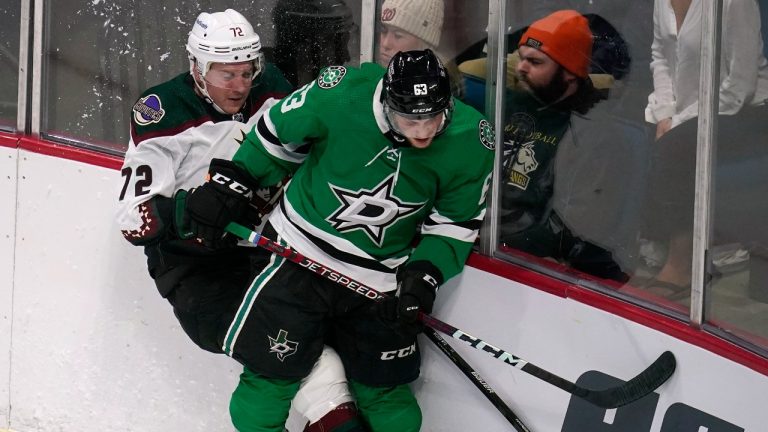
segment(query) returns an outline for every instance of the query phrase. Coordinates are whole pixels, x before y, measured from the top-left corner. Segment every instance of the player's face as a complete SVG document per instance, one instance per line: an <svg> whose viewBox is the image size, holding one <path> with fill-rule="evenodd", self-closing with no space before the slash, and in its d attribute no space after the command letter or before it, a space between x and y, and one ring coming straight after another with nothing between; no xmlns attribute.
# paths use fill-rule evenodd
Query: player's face
<svg viewBox="0 0 768 432"><path fill-rule="evenodd" d="M444 114L442 113L427 119L412 119L395 114L392 117L395 123L395 127L398 132L407 138L413 147L421 149L429 147L437 134L443 122Z"/></svg>
<svg viewBox="0 0 768 432"><path fill-rule="evenodd" d="M387 66L391 58L398 52L402 51L421 50L427 48L427 44L419 38L396 27L380 24L379 52L378 63L383 66Z"/></svg>
<svg viewBox="0 0 768 432"><path fill-rule="evenodd" d="M205 77L207 91L213 102L228 114L235 114L242 108L253 84L253 76L255 72L255 68L253 62L243 62L239 63L213 63L210 68Z"/></svg>

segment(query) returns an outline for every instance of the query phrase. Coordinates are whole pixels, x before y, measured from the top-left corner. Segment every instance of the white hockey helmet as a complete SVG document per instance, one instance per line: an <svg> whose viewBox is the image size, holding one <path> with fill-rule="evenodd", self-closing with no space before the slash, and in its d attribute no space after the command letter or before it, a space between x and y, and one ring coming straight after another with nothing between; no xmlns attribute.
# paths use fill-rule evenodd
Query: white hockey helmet
<svg viewBox="0 0 768 432"><path fill-rule="evenodd" d="M223 12L208 13L204 12L198 16L188 38L186 48L189 54L191 67L197 67L199 74L204 78L213 63L233 63L249 61L253 61L255 66L253 77L258 76L263 68L263 57L260 38L246 18L238 12L232 9L228 9Z"/></svg>

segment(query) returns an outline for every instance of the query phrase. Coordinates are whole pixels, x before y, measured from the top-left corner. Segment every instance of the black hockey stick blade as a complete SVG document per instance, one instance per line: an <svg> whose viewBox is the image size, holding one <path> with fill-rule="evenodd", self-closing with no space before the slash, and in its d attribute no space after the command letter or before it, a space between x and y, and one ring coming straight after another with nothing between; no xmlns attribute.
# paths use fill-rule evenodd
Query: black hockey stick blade
<svg viewBox="0 0 768 432"><path fill-rule="evenodd" d="M459 355L437 331L429 327L425 327L424 333L432 343L443 352L454 364L483 394L491 403L510 423L518 432L532 432L479 374Z"/></svg>
<svg viewBox="0 0 768 432"><path fill-rule="evenodd" d="M644 371L621 386L602 390L592 390L580 386L543 369L517 356L424 313L420 313L419 317L422 322L434 329L463 342L500 360L574 395L578 396L602 408L616 408L627 404L651 393L668 379L675 370L676 362L673 354L669 351L665 352Z"/></svg>
<svg viewBox="0 0 768 432"><path fill-rule="evenodd" d="M671 351L665 351L645 370L622 385L601 390L592 390L584 388L552 374L530 363L528 363L521 369L570 393L580 397L599 407L608 409L621 407L637 400L651 393L669 379L676 369L676 360Z"/></svg>

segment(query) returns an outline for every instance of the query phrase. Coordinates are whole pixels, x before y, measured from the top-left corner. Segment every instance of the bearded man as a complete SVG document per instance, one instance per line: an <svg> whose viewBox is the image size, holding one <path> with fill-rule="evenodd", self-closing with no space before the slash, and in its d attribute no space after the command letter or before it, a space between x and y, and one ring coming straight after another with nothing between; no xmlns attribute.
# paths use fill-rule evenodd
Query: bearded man
<svg viewBox="0 0 768 432"><path fill-rule="evenodd" d="M593 36L586 18L574 10L560 10L531 24L523 34L518 44L519 59L515 67L515 89L508 92L506 102L505 140L500 241L504 247L520 250L536 256L553 258L578 270L609 279L624 280L627 276L620 271L608 250L581 238L568 227L554 209L552 202L555 178L555 158L562 140L569 132L573 115L583 116L599 101L605 97L605 93L596 88L589 74L592 58Z"/></svg>

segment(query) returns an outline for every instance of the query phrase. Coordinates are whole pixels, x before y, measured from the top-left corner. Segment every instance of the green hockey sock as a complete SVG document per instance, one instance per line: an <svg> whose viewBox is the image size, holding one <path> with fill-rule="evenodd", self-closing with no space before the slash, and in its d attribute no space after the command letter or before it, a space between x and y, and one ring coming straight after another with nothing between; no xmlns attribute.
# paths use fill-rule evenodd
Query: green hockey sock
<svg viewBox="0 0 768 432"><path fill-rule="evenodd" d="M359 411L370 427L372 432L419 432L422 420L421 411L415 397L407 384L391 387L372 387L350 380L349 384L356 397Z"/></svg>
<svg viewBox="0 0 768 432"><path fill-rule="evenodd" d="M238 385L234 392L230 401L230 415L234 426L241 432L282 432L288 415L291 401L297 392L300 384L300 380L291 380L269 379L244 368Z"/></svg>

